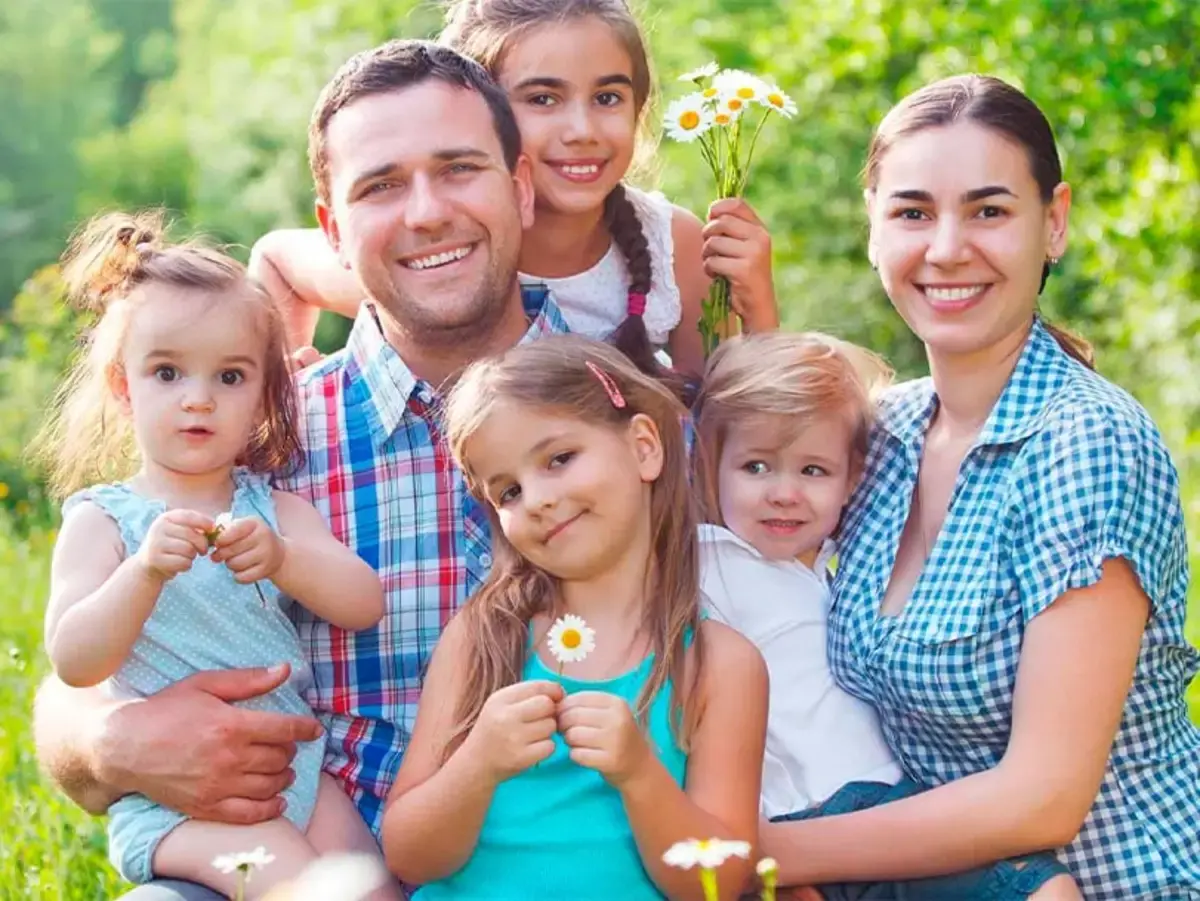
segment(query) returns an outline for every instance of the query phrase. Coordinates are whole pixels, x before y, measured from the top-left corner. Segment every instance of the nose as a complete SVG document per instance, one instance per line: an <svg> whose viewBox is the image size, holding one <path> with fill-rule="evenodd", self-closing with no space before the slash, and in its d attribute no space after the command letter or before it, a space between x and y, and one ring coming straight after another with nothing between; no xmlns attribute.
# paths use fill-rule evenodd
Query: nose
<svg viewBox="0 0 1200 901"><path fill-rule="evenodd" d="M953 265L967 261L969 257L969 245L963 224L955 216L941 216L937 221L933 235L926 251L926 261L933 265L943 267Z"/></svg>
<svg viewBox="0 0 1200 901"><path fill-rule="evenodd" d="M579 100L568 104L564 112L565 121L562 139L565 143L580 143L592 140L594 133L590 104L585 100Z"/></svg>
<svg viewBox="0 0 1200 901"><path fill-rule="evenodd" d="M801 492L799 483L797 479L786 475L781 475L771 480L767 488L767 499L773 506L788 507L793 506L798 503L801 498Z"/></svg>
<svg viewBox="0 0 1200 901"><path fill-rule="evenodd" d="M404 206L404 221L406 226L415 231L436 231L446 224L449 216L447 204L434 180L423 174L417 176L412 180Z"/></svg>
<svg viewBox="0 0 1200 901"><path fill-rule="evenodd" d="M195 413L211 413L215 408L215 402L207 379L193 378L188 380L183 393L183 406L185 411Z"/></svg>
<svg viewBox="0 0 1200 901"><path fill-rule="evenodd" d="M533 516L554 508L557 498L556 493L550 485L543 479L534 478L525 480L521 485L522 497L526 510Z"/></svg>

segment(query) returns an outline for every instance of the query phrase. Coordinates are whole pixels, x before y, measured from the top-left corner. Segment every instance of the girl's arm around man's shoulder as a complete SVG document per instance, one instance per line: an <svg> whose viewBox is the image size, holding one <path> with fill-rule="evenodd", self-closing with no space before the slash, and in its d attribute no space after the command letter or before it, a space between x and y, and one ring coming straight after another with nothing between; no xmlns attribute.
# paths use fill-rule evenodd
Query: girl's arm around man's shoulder
<svg viewBox="0 0 1200 901"><path fill-rule="evenodd" d="M700 715L690 745L685 789L681 793L660 764L621 791L645 866L660 889L672 899L699 899L703 896L696 872L667 867L661 855L676 842L690 838L715 838L745 841L756 847L760 789L767 716L768 675L764 661L755 647L735 630L707 619L700 627L703 662L699 691ZM753 874L755 853L748 860L732 859L718 870L721 899L737 898Z"/></svg>

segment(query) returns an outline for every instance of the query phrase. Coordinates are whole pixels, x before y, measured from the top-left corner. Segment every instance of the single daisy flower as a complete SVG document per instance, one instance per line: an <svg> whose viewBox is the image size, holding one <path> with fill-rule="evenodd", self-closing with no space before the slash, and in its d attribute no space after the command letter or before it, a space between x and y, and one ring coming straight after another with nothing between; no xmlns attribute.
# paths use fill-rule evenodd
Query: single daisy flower
<svg viewBox="0 0 1200 901"><path fill-rule="evenodd" d="M763 857L756 865L756 871L762 884L762 901L775 901L778 878L778 866L775 859L768 857Z"/></svg>
<svg viewBox="0 0 1200 901"><path fill-rule="evenodd" d="M555 621L548 634L547 643L552 655L560 664L583 661L595 647L595 633L580 616L568 614Z"/></svg>
<svg viewBox="0 0 1200 901"><path fill-rule="evenodd" d="M711 78L717 74L718 70L718 65L714 60L680 76L678 80L688 82L694 82L698 83L705 79Z"/></svg>
<svg viewBox="0 0 1200 901"><path fill-rule="evenodd" d="M667 865L683 869L689 869L695 866L705 869L714 869L720 867L729 857L749 858L750 844L743 841L729 841L718 839L701 840L689 839L673 844L663 855L663 860Z"/></svg>
<svg viewBox="0 0 1200 901"><path fill-rule="evenodd" d="M712 85L723 97L737 97L743 105L762 100L769 90L769 86L763 79L741 70L725 70L715 77Z"/></svg>
<svg viewBox="0 0 1200 901"><path fill-rule="evenodd" d="M229 854L216 857L211 863L214 868L225 874L231 874L240 870L244 875L247 882L253 871L261 870L275 860L274 855L268 854L264 846L259 846L254 851Z"/></svg>
<svg viewBox="0 0 1200 901"><path fill-rule="evenodd" d="M732 124L736 117L736 116L724 111L718 111L713 116L714 124L718 126L728 126Z"/></svg>
<svg viewBox="0 0 1200 901"><path fill-rule="evenodd" d="M722 116L729 117L729 122L738 119L748 107L748 102L734 94L723 94L718 97L713 117Z"/></svg>
<svg viewBox="0 0 1200 901"><path fill-rule="evenodd" d="M774 110L786 118L791 118L797 113L797 107L794 101L777 87L769 86L767 91L759 101L764 106Z"/></svg>
<svg viewBox="0 0 1200 901"><path fill-rule="evenodd" d="M214 522L212 530L204 533L210 547L214 545L221 533L231 525L233 521L233 517L231 512L226 512L217 516Z"/></svg>
<svg viewBox="0 0 1200 901"><path fill-rule="evenodd" d="M706 132L712 125L712 113L699 93L694 93L674 101L668 107L665 118L665 129L670 138L683 142L690 142Z"/></svg>

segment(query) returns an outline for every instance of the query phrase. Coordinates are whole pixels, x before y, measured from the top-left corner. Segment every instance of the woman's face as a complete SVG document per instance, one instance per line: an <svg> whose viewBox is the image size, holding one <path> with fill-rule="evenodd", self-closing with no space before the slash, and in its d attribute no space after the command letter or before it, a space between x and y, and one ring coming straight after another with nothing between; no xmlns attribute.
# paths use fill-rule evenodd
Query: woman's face
<svg viewBox="0 0 1200 901"><path fill-rule="evenodd" d="M1045 259L1061 256L1065 248L1070 192L1066 183L1058 185L1049 204L1043 202L1025 148L995 130L967 121L950 125L925 129L897 140L882 157L876 186L866 194L871 225L870 252L885 289L898 313L933 354L954 356L982 352L1027 329L1034 310Z"/></svg>

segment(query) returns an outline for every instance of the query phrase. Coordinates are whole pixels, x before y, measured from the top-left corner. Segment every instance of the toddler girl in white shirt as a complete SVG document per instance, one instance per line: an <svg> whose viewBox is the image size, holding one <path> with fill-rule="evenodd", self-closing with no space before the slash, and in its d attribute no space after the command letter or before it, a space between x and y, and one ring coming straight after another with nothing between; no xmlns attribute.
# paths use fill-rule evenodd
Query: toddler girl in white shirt
<svg viewBox="0 0 1200 901"><path fill-rule="evenodd" d="M869 352L821 334L775 332L735 338L722 343L710 359L694 415L699 440L696 475L707 525L701 525L701 589L709 614L739 631L759 647L770 675L769 715L760 812L768 818L803 810L824 801L845 784L857 781L897 783L902 773L885 743L873 708L836 685L826 656L826 621L831 601L827 570L834 549L831 538L861 471L876 390L891 380L886 364Z"/></svg>

